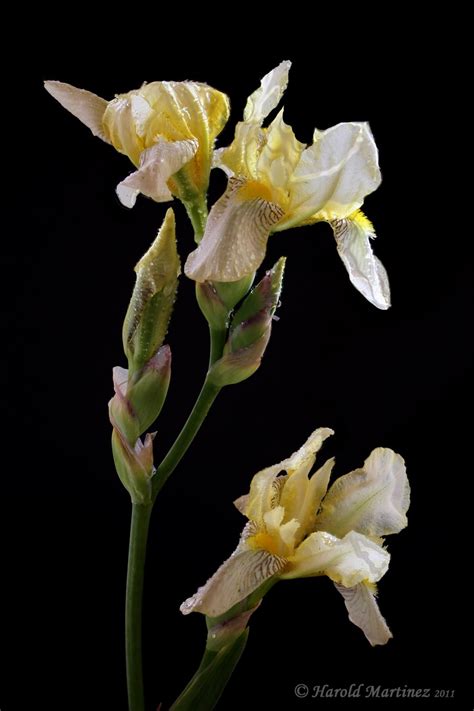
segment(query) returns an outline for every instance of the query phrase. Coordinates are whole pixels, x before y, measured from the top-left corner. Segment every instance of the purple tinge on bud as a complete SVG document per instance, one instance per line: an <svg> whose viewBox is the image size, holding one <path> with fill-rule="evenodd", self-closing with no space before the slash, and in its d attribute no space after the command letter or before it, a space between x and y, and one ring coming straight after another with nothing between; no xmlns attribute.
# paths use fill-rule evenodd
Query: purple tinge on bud
<svg viewBox="0 0 474 711"><path fill-rule="evenodd" d="M143 443L140 437L132 447L119 430L114 427L112 434L112 449L117 472L123 484L130 494L133 503L138 504L151 503L151 484L150 480L154 472L153 461L153 440L155 435L148 433Z"/></svg>
<svg viewBox="0 0 474 711"><path fill-rule="evenodd" d="M220 297L216 288L212 282L196 282L196 298L201 311L211 327L220 329L226 326L230 310Z"/></svg>
<svg viewBox="0 0 474 711"><path fill-rule="evenodd" d="M133 375L127 391L127 398L138 422L138 434L140 435L148 429L158 417L164 404L167 395L171 374L171 363L172 359L170 346L164 345L157 352L144 366L141 370Z"/></svg>
<svg viewBox="0 0 474 711"><path fill-rule="evenodd" d="M113 381L115 393L114 397L109 402L109 417L113 426L121 432L123 437L133 446L139 436L139 424L133 408L127 396L128 376L128 370L118 366L113 368Z"/></svg>
<svg viewBox="0 0 474 711"><path fill-rule="evenodd" d="M130 383L128 370L117 366L113 370L113 378L115 395L109 403L109 414L112 425L120 431L130 445L134 445L138 437L144 433L157 418L165 401L169 385L171 373L171 350L166 344L148 361L142 369L134 374Z"/></svg>
<svg viewBox="0 0 474 711"><path fill-rule="evenodd" d="M255 606L223 622L216 624L209 628L206 646L206 649L210 651L218 651L222 648L235 640L245 629L252 614L257 610L261 603L260 599Z"/></svg>
<svg viewBox="0 0 474 711"><path fill-rule="evenodd" d="M265 276L247 297L233 318L228 339L224 349L224 354L212 367L209 373L209 380L219 387L240 382L246 379L258 369L270 337L273 315L278 305L281 291L285 260L281 258L277 263Z"/></svg>

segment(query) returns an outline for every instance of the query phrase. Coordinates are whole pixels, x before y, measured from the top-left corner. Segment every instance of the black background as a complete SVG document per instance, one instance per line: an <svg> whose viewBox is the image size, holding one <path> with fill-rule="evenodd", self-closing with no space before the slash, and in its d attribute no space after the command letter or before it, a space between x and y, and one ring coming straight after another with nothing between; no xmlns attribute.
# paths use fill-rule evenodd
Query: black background
<svg viewBox="0 0 474 711"><path fill-rule="evenodd" d="M134 279L133 266L154 237L167 208L140 197L131 212L120 206L113 189L132 168L127 159L96 138L42 90L42 79L60 79L107 97L157 79L203 80L231 95L233 114L218 144L228 144L247 97L265 73L286 57L294 61L285 98L285 117L301 140L310 143L313 131L346 120L369 120L379 149L384 183L364 204L380 236L373 247L390 274L393 306L387 313L376 310L351 287L326 224L273 235L264 266L269 267L282 254L289 256L282 302L262 367L249 381L223 390L192 447L159 497L151 526L145 595L144 653L148 709L167 708L196 669L204 642L204 620L197 614L182 618L178 608L233 550L243 521L231 501L246 491L253 473L290 455L318 425L333 427L337 434L325 444L320 460L336 455L336 476L360 465L374 446L391 446L405 457L413 492L407 530L389 540L392 563L380 586L379 604L395 636L386 647L372 649L359 630L349 623L342 600L327 579L298 580L276 585L252 619L248 647L221 702L221 708L423 708L461 708L464 694L460 645L467 550L460 534L460 503L471 467L462 446L466 441L467 370L471 360L469 301L471 272L443 199L448 177L437 172L443 132L439 98L446 86L438 70L436 49L420 50L418 29L401 22L390 43L391 18L382 22L378 32L365 32L363 17L339 27L336 14L300 25L301 41L285 41L286 21L279 17L277 34L262 44L260 29L219 32L219 17L202 33L188 20L188 34L179 32L173 53L160 42L160 32L172 41L166 22L152 18L142 29L122 27L121 34L44 36L35 46L20 45L31 57L29 77L15 79L15 121L11 136L14 201L6 206L4 274L14 279L4 304L6 375L15 397L6 403L2 516L6 584L2 636L5 654L0 695L1 711L32 709L125 709L123 611L129 512L128 497L116 477L110 453L107 404L112 392L111 367L126 364L121 350L121 325ZM173 352L173 379L156 437L156 462L165 454L188 414L204 376L207 359L207 327L195 303L192 283L183 276L168 339ZM456 700L370 701L294 698L295 685L345 687L354 684L456 690ZM180 205L175 203L181 259L193 248L192 233ZM224 190L225 178L215 170L210 189L211 204Z"/></svg>

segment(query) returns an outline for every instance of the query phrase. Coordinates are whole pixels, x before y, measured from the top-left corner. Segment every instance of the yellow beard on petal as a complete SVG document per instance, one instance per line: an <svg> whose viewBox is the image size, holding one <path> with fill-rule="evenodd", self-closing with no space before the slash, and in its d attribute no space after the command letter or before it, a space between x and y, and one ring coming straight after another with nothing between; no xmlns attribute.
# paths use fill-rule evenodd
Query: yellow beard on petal
<svg viewBox="0 0 474 711"><path fill-rule="evenodd" d="M257 198L261 198L269 202L273 201L272 200L272 192L270 188L263 183L256 181L250 180L240 189L239 196L244 200L252 200Z"/></svg>
<svg viewBox="0 0 474 711"><path fill-rule="evenodd" d="M282 189L276 188L262 181L250 180L245 182L241 189L239 191L239 198L243 201L249 201L257 199L262 199L268 202L276 205L285 211L288 203L288 196Z"/></svg>
<svg viewBox="0 0 474 711"><path fill-rule="evenodd" d="M357 224L363 229L367 232L374 233L374 228L372 223L362 211L359 209L349 215L347 219L351 220Z"/></svg>
<svg viewBox="0 0 474 711"><path fill-rule="evenodd" d="M255 550L265 550L273 554L277 555L279 554L281 545L279 541L275 539L275 537L265 532L260 532L247 539L247 542L250 547Z"/></svg>

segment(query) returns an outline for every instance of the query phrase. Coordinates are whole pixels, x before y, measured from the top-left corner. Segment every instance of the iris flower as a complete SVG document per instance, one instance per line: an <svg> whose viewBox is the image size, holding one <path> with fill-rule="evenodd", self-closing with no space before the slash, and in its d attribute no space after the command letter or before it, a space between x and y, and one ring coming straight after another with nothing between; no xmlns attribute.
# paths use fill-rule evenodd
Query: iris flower
<svg viewBox="0 0 474 711"><path fill-rule="evenodd" d="M370 241L375 235L372 224L359 209L367 195L376 189L381 181L377 148L367 123L341 123L324 131L315 130L312 145L307 147L296 139L291 127L285 124L282 109L267 128L262 128L264 120L278 104L287 85L290 62L285 61L264 77L259 88L248 98L243 121L237 124L233 144L215 152L215 163L229 175L228 189L212 208L203 238L196 250L189 256L185 269L186 275L197 281L236 281L256 270L264 259L269 233L326 220L333 228L338 250L353 284L368 300L382 310L390 307L390 292L386 270L371 250Z"/></svg>
<svg viewBox="0 0 474 711"><path fill-rule="evenodd" d="M140 89L117 95L111 102L92 93L58 81L46 81L45 88L55 99L88 127L94 135L111 144L120 152L128 156L137 169L117 186L117 194L122 203L128 207L133 207L139 192L158 202L171 200L174 194L186 203L207 192L215 139L226 123L229 113L229 99L222 93L205 84L193 82L158 81L143 85Z"/></svg>
<svg viewBox="0 0 474 711"><path fill-rule="evenodd" d="M315 431L301 448L289 458L256 474L252 480L249 494L238 499L235 504L241 513L248 518L236 550L197 593L182 604L181 610L185 615L194 610L215 618L225 613L271 579L286 579L326 575L332 580L343 597L351 621L361 628L372 645L385 644L392 636L375 600L376 584L388 570L390 556L384 546L384 536L398 532L407 525L406 511L409 505L409 487L403 458L390 449L380 448L373 450L361 468L337 479L327 492L328 483L335 460L329 460L310 477L310 472L322 443L333 431L325 427Z"/></svg>

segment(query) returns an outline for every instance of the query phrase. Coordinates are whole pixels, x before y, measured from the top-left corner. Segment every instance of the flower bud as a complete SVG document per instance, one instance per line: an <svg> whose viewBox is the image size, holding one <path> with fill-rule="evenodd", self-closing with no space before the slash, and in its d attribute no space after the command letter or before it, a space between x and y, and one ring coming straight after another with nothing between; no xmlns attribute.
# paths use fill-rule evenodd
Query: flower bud
<svg viewBox="0 0 474 711"><path fill-rule="evenodd" d="M114 427L120 430L130 444L133 446L138 437L146 431L159 415L167 395L171 373L171 351L168 345L162 347L148 363L129 380L127 369L117 367L113 368L113 377L115 393L109 404L110 419Z"/></svg>
<svg viewBox="0 0 474 711"><path fill-rule="evenodd" d="M154 472L153 461L153 441L154 435L147 434L143 443L139 438L133 447L118 429L114 427L112 434L112 448L115 465L119 477L123 484L130 494L133 504L146 504L151 502L151 478Z"/></svg>
<svg viewBox="0 0 474 711"><path fill-rule="evenodd" d="M119 430L132 447L139 436L139 424L134 410L127 396L128 382L128 370L118 366L113 368L113 381L115 393L114 397L109 402L109 417L113 427Z"/></svg>
<svg viewBox="0 0 474 711"><path fill-rule="evenodd" d="M166 345L161 347L154 357L132 378L127 390L127 398L138 422L138 435L143 434L153 423L159 415L165 401L168 390L171 374L171 349Z"/></svg>
<svg viewBox="0 0 474 711"><path fill-rule="evenodd" d="M176 294L180 269L180 262L176 246L174 212L169 208L157 237L151 247L134 268L137 274L136 282L123 327L123 346L128 359L130 377L143 368L154 355L162 344L166 334Z"/></svg>
<svg viewBox="0 0 474 711"><path fill-rule="evenodd" d="M237 303L241 301L248 292L254 280L255 274L251 274L236 282L196 282L196 297L201 310L211 327L219 329L227 328L230 314Z"/></svg>
<svg viewBox="0 0 474 711"><path fill-rule="evenodd" d="M253 283L255 277L255 273L252 273L235 282L213 282L214 286L219 296L230 312L248 293Z"/></svg>
<svg viewBox="0 0 474 711"><path fill-rule="evenodd" d="M271 334L272 318L278 304L282 286L285 259L281 258L247 297L233 318L228 339L224 349L223 356L212 367L209 373L209 380L214 384L220 387L225 385L238 383L252 375L258 368Z"/></svg>
<svg viewBox="0 0 474 711"><path fill-rule="evenodd" d="M206 281L207 282L196 282L196 297L198 304L210 327L216 329L222 329L227 327L230 310L221 299L214 284Z"/></svg>

